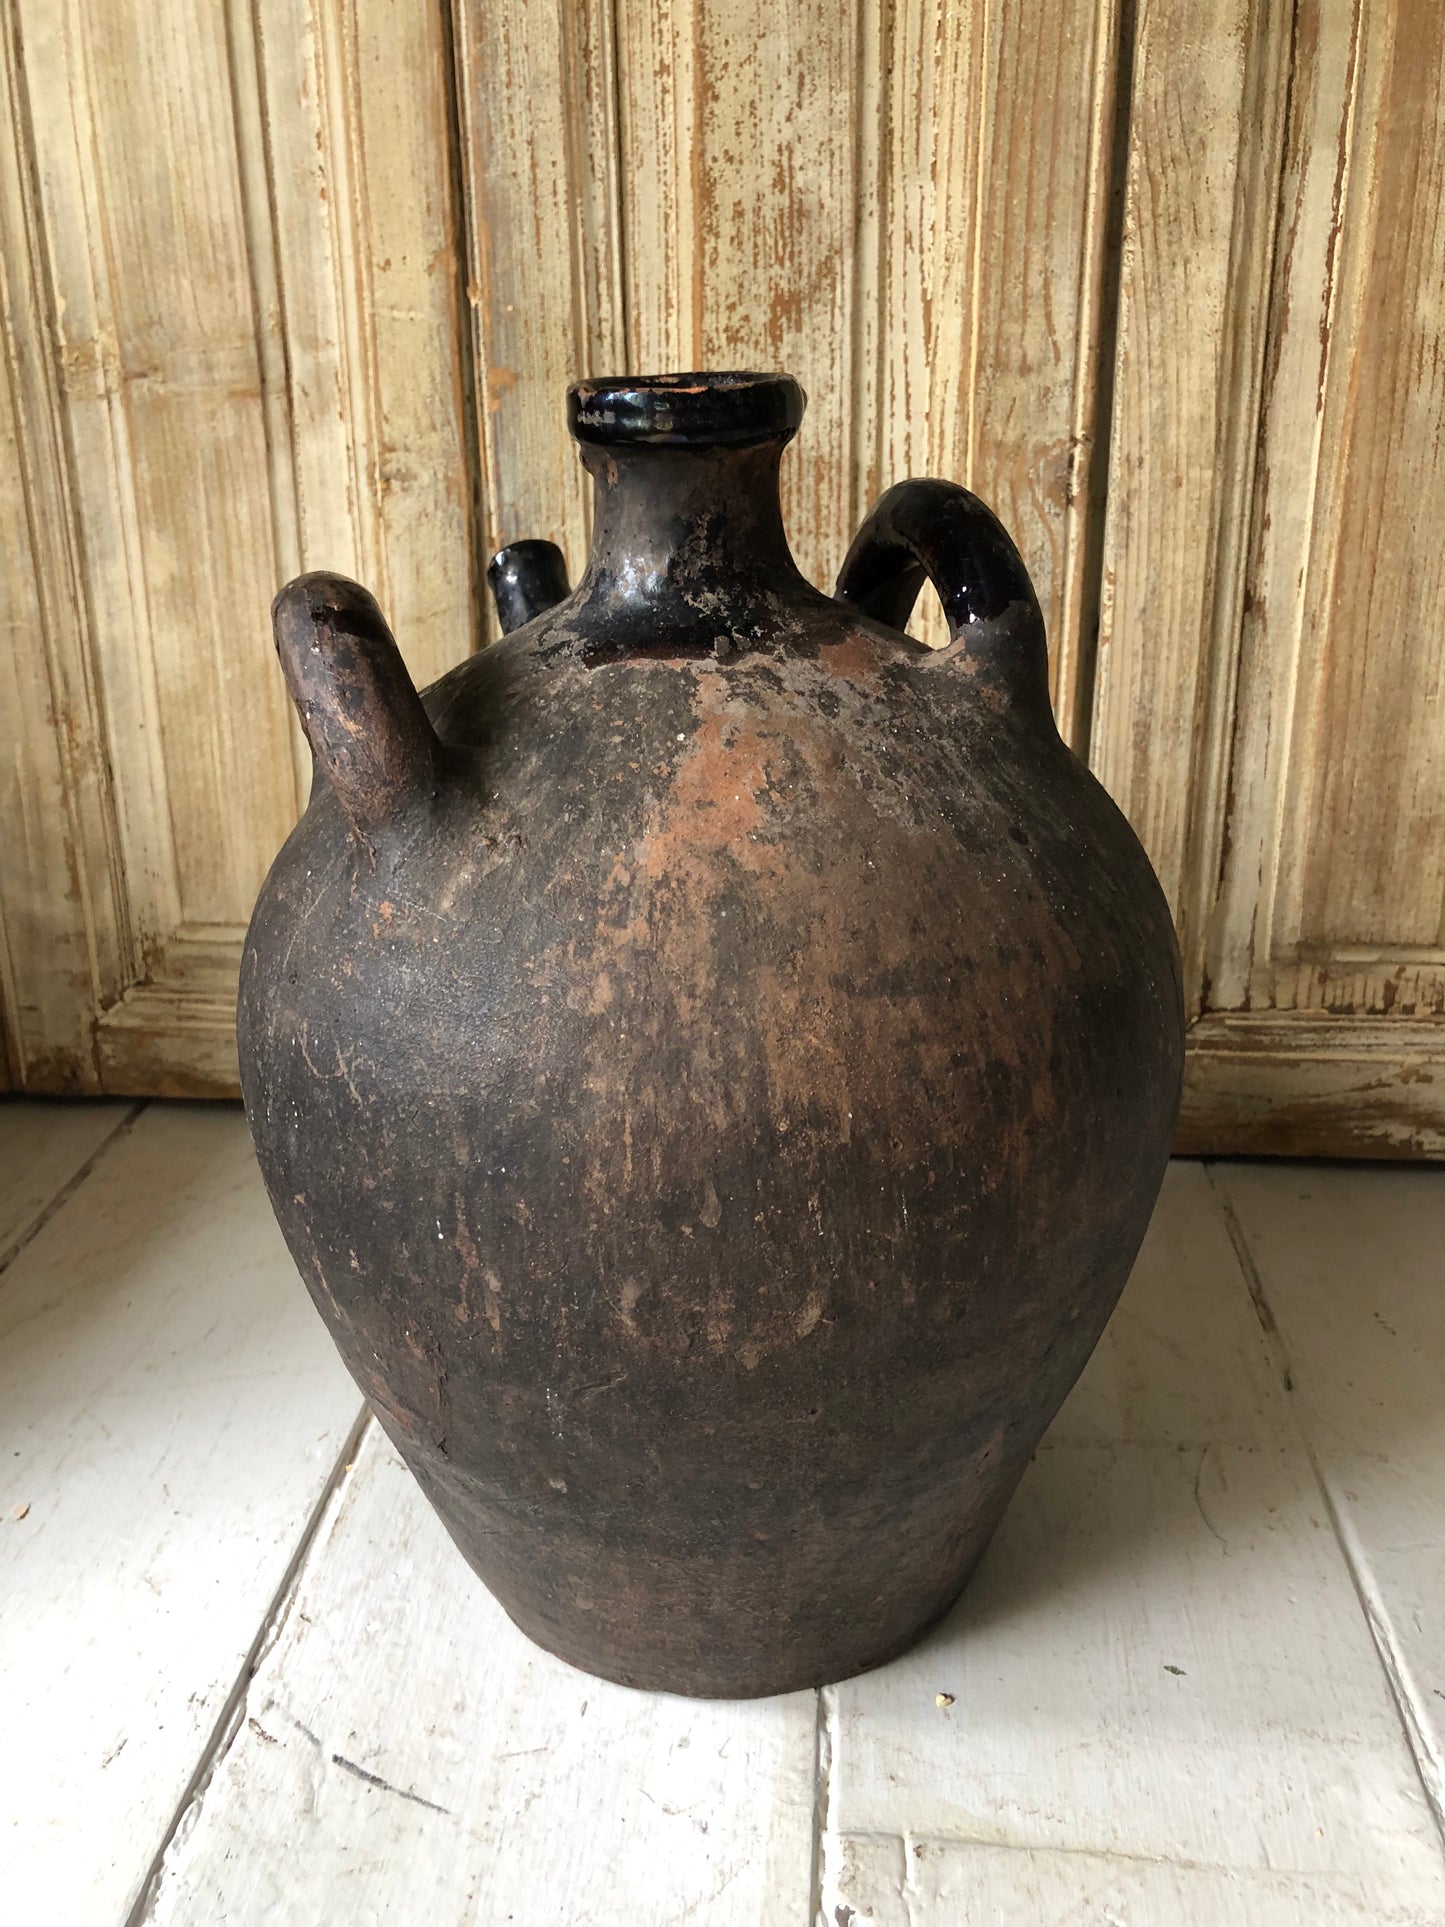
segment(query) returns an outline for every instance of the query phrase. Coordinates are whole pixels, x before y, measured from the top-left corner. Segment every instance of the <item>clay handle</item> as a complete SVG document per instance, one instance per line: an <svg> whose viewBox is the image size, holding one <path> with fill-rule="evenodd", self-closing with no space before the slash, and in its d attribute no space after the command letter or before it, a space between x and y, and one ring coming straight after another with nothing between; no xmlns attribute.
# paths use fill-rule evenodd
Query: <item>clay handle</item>
<svg viewBox="0 0 1445 1927"><path fill-rule="evenodd" d="M441 747L378 604L366 589L341 575L312 572L292 580L274 599L272 615L276 645L289 689L319 767L324 770L357 838L370 848L383 827L417 801L435 794Z"/></svg>
<svg viewBox="0 0 1445 1927"><path fill-rule="evenodd" d="M962 487L939 480L915 479L898 484L883 495L859 530L838 577L835 594L872 617L902 631L925 579L931 581L943 606L952 645L934 660L962 657L969 671L982 683L997 688L1012 705L1049 708L1046 641L1041 611L1026 566L1002 524L980 499Z"/></svg>

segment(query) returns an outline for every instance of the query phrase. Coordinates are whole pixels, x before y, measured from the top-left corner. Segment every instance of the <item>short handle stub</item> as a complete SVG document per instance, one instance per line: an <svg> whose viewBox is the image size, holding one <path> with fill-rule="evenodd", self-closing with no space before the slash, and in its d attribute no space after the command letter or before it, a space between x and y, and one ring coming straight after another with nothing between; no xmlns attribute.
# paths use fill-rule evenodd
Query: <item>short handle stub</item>
<svg viewBox="0 0 1445 1927"><path fill-rule="evenodd" d="M865 520L846 557L836 585L837 596L877 620L903 631L925 580L930 581L940 597L952 641L937 660L959 657L981 684L997 689L1012 705L1049 710L1046 639L1041 611L1027 570L1011 538L988 506L966 489L944 481L922 478L902 482L885 493Z"/></svg>
<svg viewBox="0 0 1445 1927"><path fill-rule="evenodd" d="M372 850L382 829L413 805L436 794L441 746L385 619L370 592L342 575L315 571L292 580L274 599L272 614L277 652L317 764L325 773L358 840Z"/></svg>
<svg viewBox="0 0 1445 1927"><path fill-rule="evenodd" d="M487 576L503 635L510 634L565 599L570 593L565 559L558 545L543 539L524 539L498 550L488 567Z"/></svg>

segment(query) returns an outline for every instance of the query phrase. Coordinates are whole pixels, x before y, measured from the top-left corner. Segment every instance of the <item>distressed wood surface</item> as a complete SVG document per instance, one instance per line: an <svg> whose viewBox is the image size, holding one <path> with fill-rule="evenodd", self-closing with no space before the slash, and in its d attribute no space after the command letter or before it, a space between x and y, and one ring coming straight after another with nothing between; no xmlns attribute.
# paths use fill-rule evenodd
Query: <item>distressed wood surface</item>
<svg viewBox="0 0 1445 1927"><path fill-rule="evenodd" d="M912 473L963 481L998 509L1031 569L1048 625L1056 710L1066 737L1078 741L1084 692L1090 681L1089 594L1085 579L1089 509L1095 508L1099 340L1119 18L1112 0L1078 0L1050 9L928 0L928 4L874 7L864 16L878 34L864 71L876 75L877 99L866 103L864 154L877 138L875 235L869 235L859 299L856 415L863 498ZM940 614L930 595L913 627L931 642L945 639Z"/></svg>
<svg viewBox="0 0 1445 1927"><path fill-rule="evenodd" d="M820 0L785 9L761 0L694 6L617 0L618 82L626 145L622 181L629 366L650 372L716 368L783 369L799 378L809 398L804 424L784 466L784 504L790 539L804 573L830 588L860 512L853 475L855 282L859 235L879 211L860 197L858 125L867 84L858 59L858 16Z"/></svg>
<svg viewBox="0 0 1445 1927"><path fill-rule="evenodd" d="M455 10L457 107L465 188L476 412L486 557L517 538L546 538L563 547L574 582L585 562L589 524L589 490L566 431L565 387L581 376L625 371L619 175L620 166L612 11L606 0L547 10L516 0L460 0Z"/></svg>
<svg viewBox="0 0 1445 1927"><path fill-rule="evenodd" d="M18 648L1 681L7 758L0 978L17 1081L26 1087L209 1095L235 1091L234 995L241 938L262 876L304 797L309 771L271 653L267 605L281 577L308 565L356 571L378 585L417 675L430 680L470 647L477 629L473 512L453 157L450 47L442 14L320 0L308 8L123 4L101 10L6 0L3 192L8 340L0 435L12 452L0 498L7 582L3 619Z"/></svg>
<svg viewBox="0 0 1445 1927"><path fill-rule="evenodd" d="M684 1920L705 1927L743 1921L778 1927L807 1920L812 1869L815 1721L812 1693L761 1701L705 1703L630 1691L583 1675L529 1644L471 1574L378 1427L373 1426L316 1542L275 1643L251 1682L237 1727L163 1872L150 1920L159 1926L207 1920L332 1923L341 1893L352 1922L511 1921L518 1927L651 1927Z"/></svg>
<svg viewBox="0 0 1445 1927"><path fill-rule="evenodd" d="M243 920L273 848L291 824L289 717L273 676L241 680L247 637L264 632L267 585L276 577L255 307L236 145L225 15L176 4L90 8L19 3L37 175L49 249L52 311L99 680L103 685L107 735L127 751L113 766L120 856L126 887L131 982L163 981L170 947L180 973ZM153 150L187 156L183 167L133 165L140 139Z"/></svg>
<svg viewBox="0 0 1445 1927"><path fill-rule="evenodd" d="M1138 10L1132 75L1097 653L1092 700L1091 763L1143 840L1183 929L1187 1002L1193 1015L1206 1000L1197 956L1199 911L1192 897L1217 854L1243 579L1240 546L1251 510L1252 448L1263 371L1281 126L1290 65L1285 10L1247 0L1163 1Z"/></svg>
<svg viewBox="0 0 1445 1927"><path fill-rule="evenodd" d="M480 605L467 400L470 376L464 249L453 160L454 73L443 11L436 7L398 8L379 0L259 1L254 35L238 29L237 71L262 144L265 172L243 157L245 188L273 196L274 215L254 209L253 272L268 296L268 337L285 358L273 392L290 409L272 452L279 570L335 569L364 581L381 602L416 681L431 682L476 645ZM253 644L270 674L269 638L263 628ZM310 784L309 757L305 757L299 808Z"/></svg>
<svg viewBox="0 0 1445 1927"><path fill-rule="evenodd" d="M82 1105L25 1100L0 1103L0 1269L54 1200L132 1115L132 1107L124 1104Z"/></svg>
<svg viewBox="0 0 1445 1927"><path fill-rule="evenodd" d="M1241 695L1237 757L1253 774L1238 802L1216 947L1217 1003L1411 1019L1445 1014L1445 571L1438 531L1445 508L1445 339L1445 72L1419 56L1422 35L1440 32L1438 9L1417 3L1384 8L1310 0L1299 9L1286 204L1289 273L1277 290L1275 373L1263 426L1261 532L1253 594L1266 611Z"/></svg>
<svg viewBox="0 0 1445 1927"><path fill-rule="evenodd" d="M1056 1893L1075 1855L1091 1856L1082 1893L1139 1878L1133 1863L1172 1862L1186 1871L1154 1878L1156 1899L1175 1889L1214 1896L1200 1920L1297 1921L1348 1914L1363 1899L1396 1910L1377 1917L1426 1921L1445 1907L1442 1845L1314 1469L1204 1169L1175 1165L1139 1264L1104 1341L1044 1443L961 1606L920 1648L885 1671L832 1688L827 1726L832 1765L826 1803L830 1836L872 1839L862 1870L842 1857L825 1890L825 1913L850 1905L867 1920L872 1872L893 1882L911 1843L949 1843L950 1881L966 1877L969 1848L1012 1848L987 1873L1000 1920L1038 1919L1027 1908Z"/></svg>
<svg viewBox="0 0 1445 1927"><path fill-rule="evenodd" d="M1267 381L1260 420L1259 475L1232 746L1227 840L1207 932L1206 970L1216 1017L1199 1036L1192 1071L1192 1143L1218 1148L1435 1156L1445 1153L1445 877L1439 852L1445 839L1445 635L1439 615L1445 589L1434 532L1445 500L1445 466L1440 455L1442 318L1437 295L1445 254L1440 208L1445 169L1445 87L1437 66L1416 57L1427 11L1309 2L1296 17Z"/></svg>
<svg viewBox="0 0 1445 1927"><path fill-rule="evenodd" d="M0 669L0 981L11 1076L18 1086L59 1092L92 1091L100 1087L93 1022L96 1009L120 995L126 981L124 900L90 615L87 604L48 291L44 213L31 163L30 106L14 6L0 12L0 288L3 292L5 365L0 397Z"/></svg>
<svg viewBox="0 0 1445 1927"><path fill-rule="evenodd" d="M823 1927L1010 1927L1176 1927L1435 1927L1441 1916L1432 1903L1396 1902L1379 1889L1372 1874L1335 1876L1290 1868L1233 1869L1114 1857L1077 1850L1053 1851L918 1837L906 1840L851 1837L842 1843L840 1876L835 1891L850 1898L836 1902Z"/></svg>
<svg viewBox="0 0 1445 1927"><path fill-rule="evenodd" d="M1445 1815L1445 1482L1445 1294L1441 1290L1445 1236L1445 1171L1295 1168L1280 1175L1253 1165L1220 1165L1214 1177L1242 1232L1292 1385L1294 1402L1357 1577L1357 1584L1437 1811Z"/></svg>
<svg viewBox="0 0 1445 1927"><path fill-rule="evenodd" d="M882 0L849 16L829 7L618 7L618 59L626 160L622 180L630 366L643 369L773 365L797 373L811 399L801 434L785 468L785 510L801 567L829 587L863 510L890 483L921 472L965 480L1000 509L1033 571L1050 626L1060 714L1073 729L1083 666L1086 523L1095 432L1109 117L1112 112L1116 22L1109 0L1073 0L1046 15L1015 6L894 6ZM914 624L918 634L942 640L941 616L929 595ZM755 156L768 157L758 192L739 187ZM1042 118L1031 107L1042 84L1055 93L1057 110Z"/></svg>
<svg viewBox="0 0 1445 1927"><path fill-rule="evenodd" d="M4 1593L0 1725L7 1737L0 1825L0 1885L9 1916L77 1927L126 1921L282 1584L357 1416L360 1401L315 1318L270 1217L238 1112L149 1110L105 1147L93 1169L7 1269L0 1284L0 1556ZM113 1130L109 1109L90 1115Z"/></svg>
<svg viewBox="0 0 1445 1927"><path fill-rule="evenodd" d="M300 567L341 567L375 586L420 679L436 674L487 627L479 574L493 548L525 534L557 538L580 570L589 527L584 483L564 429L564 385L583 373L749 364L796 370L813 401L785 486L803 566L829 585L863 509L882 486L919 467L968 478L1013 522L1049 610L1066 727L1087 679L1086 547L1117 26L1112 0L1071 0L1048 17L982 0L958 10L874 0L852 19L827 8L645 7L609 0L549 13L518 1L398 10L376 0L233 3L197 23L179 1L93 10L7 0L22 42L9 147L16 262L13 442L26 489L3 504L19 580L41 579L8 619L33 644L12 695L23 792L0 800L13 826L0 976L23 1084L192 1095L234 1090L231 1012L239 940L259 879L303 795L310 769L269 657L264 607L277 581ZM1043 84L1058 90L1055 115L1026 108ZM169 163L132 169L138 147Z"/></svg>
<svg viewBox="0 0 1445 1927"><path fill-rule="evenodd" d="M1195 1022L1188 1034L1183 1099L1176 1151L1188 1155L1211 1152L1224 1143L1243 1155L1436 1159L1445 1156L1445 1112L1442 1108L1441 1032L1439 1023L1345 1019L1311 1012L1212 1013Z"/></svg>
<svg viewBox="0 0 1445 1927"><path fill-rule="evenodd" d="M1168 1L1139 10L1133 76L1092 756L1153 855L1180 922L1191 1033L1182 1149L1439 1156L1445 1148L1445 857L1445 584L1434 534L1443 499L1440 276L1445 265L1445 84L1416 48L1439 24L1430 6L1371 8L1350 0L1309 0L1292 11L1231 0L1191 8Z"/></svg>

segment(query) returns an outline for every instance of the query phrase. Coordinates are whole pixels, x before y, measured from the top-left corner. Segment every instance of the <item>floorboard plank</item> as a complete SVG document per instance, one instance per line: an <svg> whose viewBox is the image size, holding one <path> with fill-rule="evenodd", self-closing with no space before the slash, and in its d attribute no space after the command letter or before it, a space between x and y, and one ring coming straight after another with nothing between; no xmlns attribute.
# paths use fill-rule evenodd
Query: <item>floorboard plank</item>
<svg viewBox="0 0 1445 1927"><path fill-rule="evenodd" d="M253 1681L242 1721L162 1875L152 1918L158 1927L285 1922L287 1927L409 1927L430 1921L494 1927L735 1927L803 1927L809 1918L815 1743L815 1695L726 1704L642 1694L591 1679L543 1653L516 1631L461 1559L378 1428L373 1427L314 1544L281 1635Z"/></svg>
<svg viewBox="0 0 1445 1927"><path fill-rule="evenodd" d="M975 1582L949 1620L904 1661L830 1691L826 1918L840 1907L870 1919L871 1889L838 1885L852 1835L1023 1850L990 1862L991 1921L1036 1922L1038 1894L1068 1896L1067 1868L1086 1859L1179 1863L1195 1883L1195 1927L1331 1917L1362 1892L1376 1898L1381 1919L1437 1918L1445 1908L1445 1866L1430 1810L1276 1364L1239 1269L1220 1202L1201 1165L1175 1164L1135 1275L1104 1342L1029 1471ZM1173 1875L1147 1875L1162 1895Z"/></svg>
<svg viewBox="0 0 1445 1927"><path fill-rule="evenodd" d="M1211 1167L1242 1231L1292 1379L1295 1413L1316 1459L1438 1811L1445 1812L1445 1168L1232 1164Z"/></svg>
<svg viewBox="0 0 1445 1927"><path fill-rule="evenodd" d="M844 1841L838 1877L830 1891L826 1927L1018 1927L1209 1927L1439 1927L1437 1908L1398 1903L1379 1891L1368 1876L1324 1875L1269 1868L1241 1870L1068 1851L1041 1851L920 1838L898 1839L869 1836Z"/></svg>
<svg viewBox="0 0 1445 1927"><path fill-rule="evenodd" d="M62 1102L19 1097L0 1100L0 1268L5 1264L68 1183L123 1125L136 1109L130 1102Z"/></svg>
<svg viewBox="0 0 1445 1927"><path fill-rule="evenodd" d="M152 1105L116 1143L0 1278L0 1582L4 1661L0 1676L0 1884L7 1919L105 1927L125 1921L327 1484L360 1406L285 1252L257 1176L239 1110Z"/></svg>

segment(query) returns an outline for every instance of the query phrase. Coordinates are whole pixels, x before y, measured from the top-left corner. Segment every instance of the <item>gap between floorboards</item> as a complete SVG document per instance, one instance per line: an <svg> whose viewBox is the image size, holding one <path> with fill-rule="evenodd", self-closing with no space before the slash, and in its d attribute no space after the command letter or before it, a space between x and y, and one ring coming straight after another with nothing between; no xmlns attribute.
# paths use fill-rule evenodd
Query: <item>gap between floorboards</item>
<svg viewBox="0 0 1445 1927"><path fill-rule="evenodd" d="M118 1118L114 1127L97 1147L78 1167L0 1253L0 1276L10 1267L71 1199L113 1148L130 1133L147 1105L148 1100L140 1100Z"/></svg>
<svg viewBox="0 0 1445 1927"><path fill-rule="evenodd" d="M1340 1514L1297 1398L1293 1368L1283 1333L1270 1305L1263 1271L1219 1172L1227 1160L1205 1159L1205 1174L1217 1200L1271 1359L1280 1376L1289 1411L1302 1444L1325 1511L1353 1585L1430 1812L1445 1852L1445 1787L1427 1740L1431 1722L1427 1710L1418 1705L1402 1655L1398 1649L1388 1609L1368 1568L1359 1557Z"/></svg>
<svg viewBox="0 0 1445 1927"><path fill-rule="evenodd" d="M152 1914L170 1853L189 1815L198 1810L215 1774L240 1729L251 1683L263 1660L282 1633L297 1594L305 1561L334 1504L339 1504L372 1416L369 1405L363 1403L293 1551L291 1558L226 1699L146 1873L123 1927L144 1927Z"/></svg>

